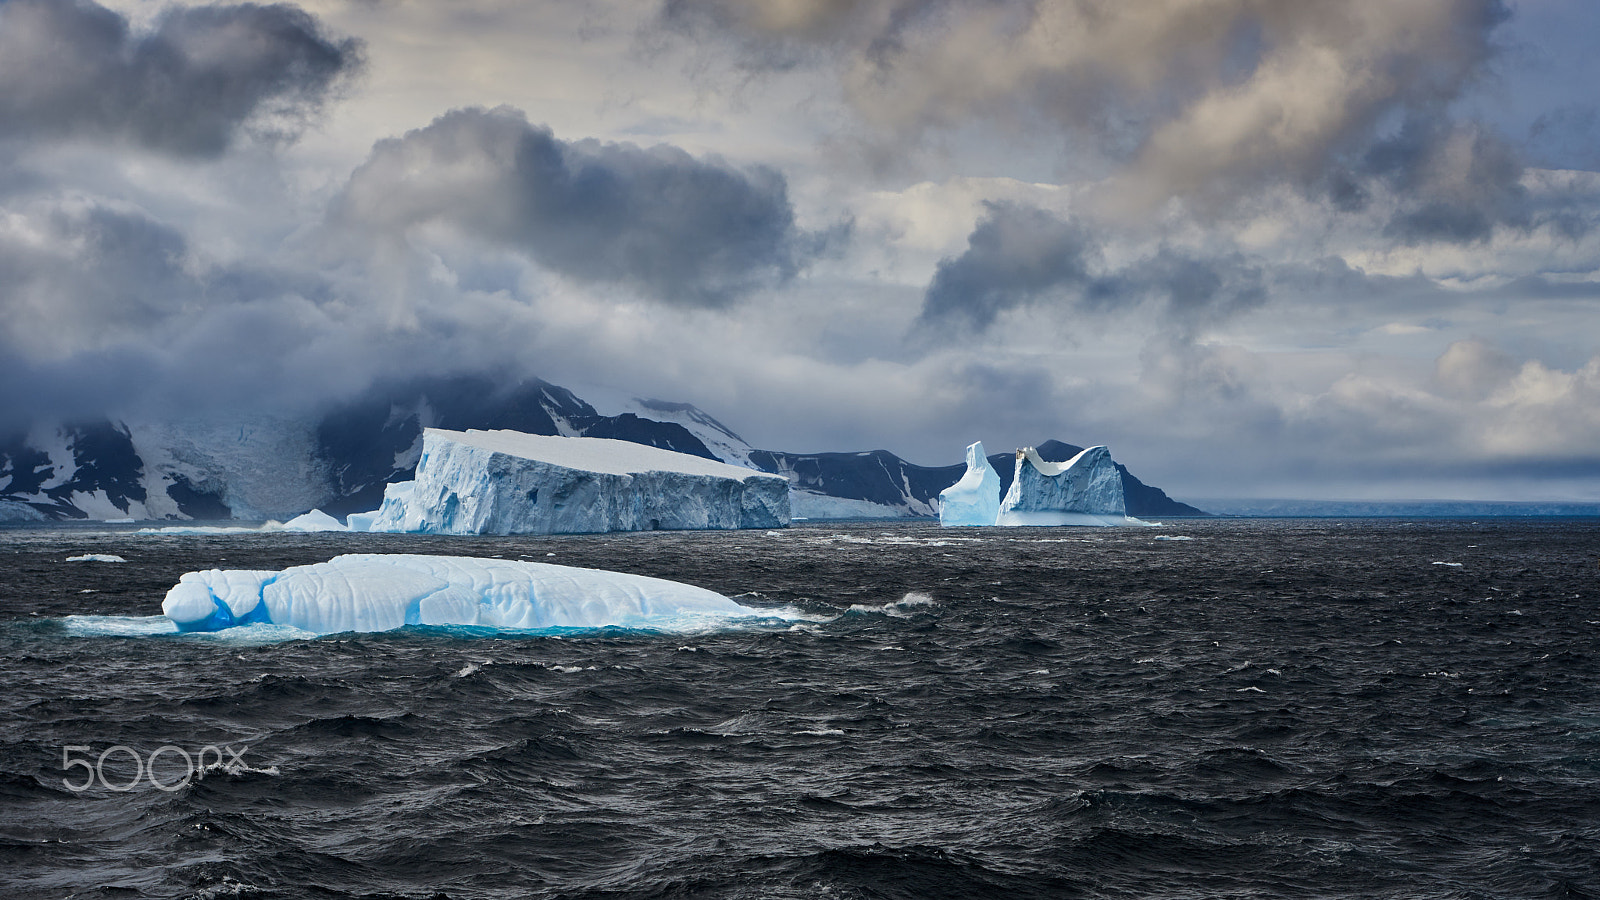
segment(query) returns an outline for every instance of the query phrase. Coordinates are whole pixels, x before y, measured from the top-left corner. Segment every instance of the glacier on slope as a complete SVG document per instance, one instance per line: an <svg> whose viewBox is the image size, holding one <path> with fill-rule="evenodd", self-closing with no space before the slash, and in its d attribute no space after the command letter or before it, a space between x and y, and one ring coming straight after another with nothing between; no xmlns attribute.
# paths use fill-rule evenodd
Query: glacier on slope
<svg viewBox="0 0 1600 900"><path fill-rule="evenodd" d="M939 515L942 526L972 526L996 524L1000 506L1000 477L986 458L982 442L975 442L968 447L966 453L967 470L956 483L940 492Z"/></svg>
<svg viewBox="0 0 1600 900"><path fill-rule="evenodd" d="M453 431L427 428L414 481L389 484L381 507L367 526L370 531L457 534L528 534L784 527L790 523L789 488L786 479L703 458L624 441L599 438L539 436L507 431Z"/></svg>
<svg viewBox="0 0 1600 900"><path fill-rule="evenodd" d="M539 563L495 559L397 554L348 554L325 562L277 571L215 570L185 573L165 597L162 611L182 631L214 631L237 625L275 624L321 634L386 631L408 625L463 625L513 629L629 627L675 630L705 626L711 620L765 615L709 590L662 579L615 572Z"/></svg>
<svg viewBox="0 0 1600 900"><path fill-rule="evenodd" d="M1051 463L1042 459L1033 447L1017 450L1015 473L1011 486L1000 505L996 525L1102 525L1145 524L1127 516L1123 486L1120 474L1106 446L1086 448L1066 463Z"/></svg>

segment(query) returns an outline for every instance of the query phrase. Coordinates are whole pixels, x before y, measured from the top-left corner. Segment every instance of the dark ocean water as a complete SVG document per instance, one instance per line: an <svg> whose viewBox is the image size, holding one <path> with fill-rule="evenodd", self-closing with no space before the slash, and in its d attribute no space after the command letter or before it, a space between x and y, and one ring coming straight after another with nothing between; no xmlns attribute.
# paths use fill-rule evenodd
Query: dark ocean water
<svg viewBox="0 0 1600 900"><path fill-rule="evenodd" d="M148 536L70 531L0 533L0 882L5 897L613 897L618 898L1317 897L1491 898L1600 897L1600 520L1240 520L1180 522L1161 529L960 529L918 525L826 525L765 532L494 539L343 535ZM746 605L799 608L812 620L697 634L470 635L427 629L268 643L201 636L115 636L139 624L66 615L151 616L181 572L205 568L280 568L354 551L519 557L671 577L738 596ZM239 757L184 785L182 756L210 745ZM159 748L152 768L172 790L128 782ZM118 553L127 563L64 562L81 553Z"/></svg>

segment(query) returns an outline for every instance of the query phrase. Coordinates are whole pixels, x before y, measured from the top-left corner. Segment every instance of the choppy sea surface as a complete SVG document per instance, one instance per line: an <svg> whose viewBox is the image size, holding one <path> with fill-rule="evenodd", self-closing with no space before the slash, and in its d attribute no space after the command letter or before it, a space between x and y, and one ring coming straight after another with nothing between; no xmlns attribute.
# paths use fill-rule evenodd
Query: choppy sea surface
<svg viewBox="0 0 1600 900"><path fill-rule="evenodd" d="M951 529L909 524L806 525L781 531L515 538L432 538L378 535L145 535L75 531L0 531L0 885L5 897L596 898L1341 897L1476 898L1600 897L1600 520L1522 520L1192 520L1149 529ZM673 578L802 615L683 635L618 630L520 635L431 628L309 639L260 631L221 636L156 634L161 597L185 570L286 567L346 552L416 552L532 559ZM126 562L66 561L98 553Z"/></svg>

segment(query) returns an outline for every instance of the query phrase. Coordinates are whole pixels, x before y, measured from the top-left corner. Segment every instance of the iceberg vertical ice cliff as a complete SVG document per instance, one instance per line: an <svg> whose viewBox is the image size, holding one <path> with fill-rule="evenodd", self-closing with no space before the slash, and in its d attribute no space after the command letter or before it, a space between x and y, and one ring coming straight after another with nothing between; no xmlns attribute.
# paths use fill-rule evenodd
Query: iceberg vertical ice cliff
<svg viewBox="0 0 1600 900"><path fill-rule="evenodd" d="M1000 477L987 460L982 442L975 442L968 447L966 453L967 470L955 484L941 491L939 514L941 524L947 526L995 525L1000 505Z"/></svg>
<svg viewBox="0 0 1600 900"><path fill-rule="evenodd" d="M1106 446L1089 447L1065 463L1051 463L1041 459L1032 446L1017 451L1015 474L1010 488L1000 506L996 521L999 525L1096 525L1137 524L1127 516L1122 480Z"/></svg>
<svg viewBox="0 0 1600 900"><path fill-rule="evenodd" d="M532 435L506 431L454 431L427 428L414 481L390 484L381 507L368 526L370 531L457 534L537 534L656 530L691 530L783 527L790 523L789 488L785 478L702 458L620 440Z"/></svg>
<svg viewBox="0 0 1600 900"><path fill-rule="evenodd" d="M268 624L288 626L319 634L384 631L410 625L461 625L516 629L623 626L671 630L702 627L710 620L764 615L712 591L667 580L610 571L508 560L397 554L349 554L321 563L273 571L215 570L185 573L164 599L163 612L182 631L215 631L237 625Z"/></svg>

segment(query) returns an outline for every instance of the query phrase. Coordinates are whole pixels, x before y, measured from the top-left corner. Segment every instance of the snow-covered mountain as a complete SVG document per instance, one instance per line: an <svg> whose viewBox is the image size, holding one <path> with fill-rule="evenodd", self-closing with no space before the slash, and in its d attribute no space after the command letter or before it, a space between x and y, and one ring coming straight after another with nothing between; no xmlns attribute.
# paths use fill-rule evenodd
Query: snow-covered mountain
<svg viewBox="0 0 1600 900"><path fill-rule="evenodd" d="M569 390L537 379L508 383L473 375L383 384L313 420L247 419L153 423L98 422L42 425L0 441L0 525L52 519L283 519L316 507L340 515L377 508L387 483L411 479L420 453L423 428L508 429L533 434L615 438L787 476L797 519L937 516L937 493L960 478L965 466L918 467L886 451L799 454L755 448L709 414L689 404L609 394L601 401L607 414ZM1130 516L1203 515L1143 484L1120 466ZM1050 440L1038 448L1043 459L1066 460L1082 449ZM1011 453L989 457L1007 488L1014 468Z"/></svg>

